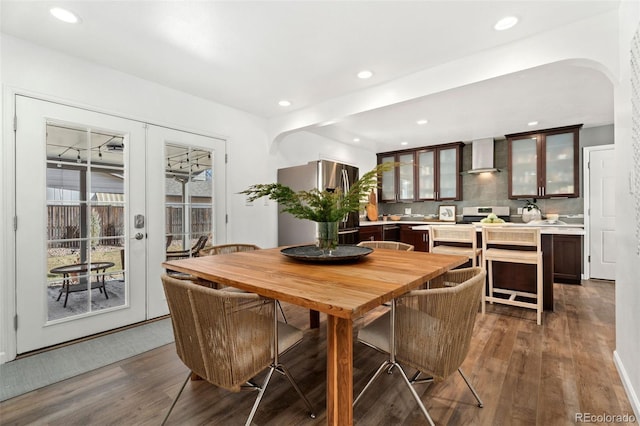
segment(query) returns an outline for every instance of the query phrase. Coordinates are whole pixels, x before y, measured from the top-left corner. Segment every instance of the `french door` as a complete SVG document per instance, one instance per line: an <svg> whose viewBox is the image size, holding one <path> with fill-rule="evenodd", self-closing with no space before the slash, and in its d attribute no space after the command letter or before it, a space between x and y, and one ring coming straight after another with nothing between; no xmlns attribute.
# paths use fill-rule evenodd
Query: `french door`
<svg viewBox="0 0 640 426"><path fill-rule="evenodd" d="M177 146L203 146L218 162L209 174L216 193L210 196L216 201L210 235L224 242L224 141L149 125L140 122L18 95L16 99L17 128L16 133L16 310L18 317L16 340L17 353L22 353L168 314L160 281L161 263L165 258L165 209L166 171L165 144L169 139Z"/></svg>

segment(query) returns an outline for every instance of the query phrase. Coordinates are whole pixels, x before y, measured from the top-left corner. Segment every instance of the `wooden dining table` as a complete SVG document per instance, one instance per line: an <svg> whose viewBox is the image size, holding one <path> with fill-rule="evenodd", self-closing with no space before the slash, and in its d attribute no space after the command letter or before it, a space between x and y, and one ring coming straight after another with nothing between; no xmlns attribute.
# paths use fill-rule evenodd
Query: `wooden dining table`
<svg viewBox="0 0 640 426"><path fill-rule="evenodd" d="M466 262L467 257L419 252L412 252L378 249L355 262L346 263L302 262L282 255L280 247L253 251L169 261L162 263L167 270L177 271L226 286L230 286L324 313L327 317L327 424L332 425L353 425L353 320L372 309L401 295L422 286L430 280Z"/></svg>

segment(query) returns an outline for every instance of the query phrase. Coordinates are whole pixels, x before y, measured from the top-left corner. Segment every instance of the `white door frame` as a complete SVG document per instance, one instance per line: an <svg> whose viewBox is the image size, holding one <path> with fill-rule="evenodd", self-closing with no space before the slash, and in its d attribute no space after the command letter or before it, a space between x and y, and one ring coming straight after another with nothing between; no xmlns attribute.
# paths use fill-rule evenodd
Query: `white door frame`
<svg viewBox="0 0 640 426"><path fill-rule="evenodd" d="M583 148L583 194L584 228L585 232L583 254L583 266L584 264L582 279L590 279L590 264L589 260L590 252L591 235L590 216L590 206L591 202L590 197L590 188L591 184L590 179L589 164L591 152L607 150L615 150L615 144L608 144L606 145L602 145L586 147Z"/></svg>

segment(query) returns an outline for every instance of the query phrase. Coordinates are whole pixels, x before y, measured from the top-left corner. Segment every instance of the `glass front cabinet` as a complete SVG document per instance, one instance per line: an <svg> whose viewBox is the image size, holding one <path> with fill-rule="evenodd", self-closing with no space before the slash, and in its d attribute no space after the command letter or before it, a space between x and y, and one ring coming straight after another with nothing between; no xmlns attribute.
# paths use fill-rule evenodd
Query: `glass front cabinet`
<svg viewBox="0 0 640 426"><path fill-rule="evenodd" d="M509 199L529 198L539 199L548 198L579 197L579 171L578 166L579 132L582 125L575 125L566 127L507 135L509 155Z"/></svg>
<svg viewBox="0 0 640 426"><path fill-rule="evenodd" d="M461 180L462 152L463 142L458 142L449 144L426 147L410 150L378 154L378 163L391 162L395 161L400 164L392 171L382 173L382 187L379 198L380 202L397 202L457 200L462 199Z"/></svg>

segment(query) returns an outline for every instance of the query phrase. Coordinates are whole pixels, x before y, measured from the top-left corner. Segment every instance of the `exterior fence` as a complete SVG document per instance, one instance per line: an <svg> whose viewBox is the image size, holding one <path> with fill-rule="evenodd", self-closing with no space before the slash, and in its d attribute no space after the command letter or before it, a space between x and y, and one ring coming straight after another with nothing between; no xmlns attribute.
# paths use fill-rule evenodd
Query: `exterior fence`
<svg viewBox="0 0 640 426"><path fill-rule="evenodd" d="M86 230L81 229L81 206L71 206L49 205L48 210L48 221L47 225L48 241L56 241L50 244L50 248L77 248L77 239L87 237ZM94 245L124 246L124 237L125 233L124 206L108 206L92 206L89 221L91 238L95 238ZM201 207L191 206L191 237L197 239L200 235L210 234L212 229L212 210L210 205ZM183 206L175 207L167 206L165 210L166 214L166 235L182 235L186 233L183 227Z"/></svg>

